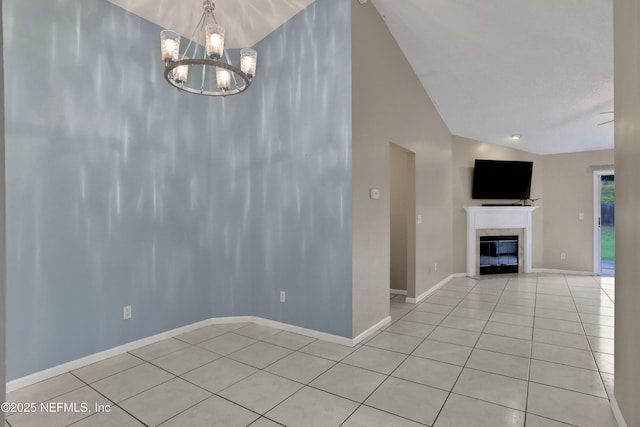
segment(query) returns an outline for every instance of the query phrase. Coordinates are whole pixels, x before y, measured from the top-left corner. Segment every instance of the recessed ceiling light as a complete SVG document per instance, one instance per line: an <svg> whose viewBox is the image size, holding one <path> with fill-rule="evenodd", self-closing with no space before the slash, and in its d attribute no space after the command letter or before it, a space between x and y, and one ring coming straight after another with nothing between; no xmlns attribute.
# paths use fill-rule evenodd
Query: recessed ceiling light
<svg viewBox="0 0 640 427"><path fill-rule="evenodd" d="M521 135L517 134L515 134L510 137L510 138L515 141L519 140L521 139Z"/></svg>

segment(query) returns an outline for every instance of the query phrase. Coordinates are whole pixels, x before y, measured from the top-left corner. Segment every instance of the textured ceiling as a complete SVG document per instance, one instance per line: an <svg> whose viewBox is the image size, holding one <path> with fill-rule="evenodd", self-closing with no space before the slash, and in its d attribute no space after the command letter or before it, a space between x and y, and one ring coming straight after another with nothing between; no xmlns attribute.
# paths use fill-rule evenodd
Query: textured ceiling
<svg viewBox="0 0 640 427"><path fill-rule="evenodd" d="M217 21L225 28L225 42L228 47L249 47L254 45L274 30L286 22L315 0L217 0L215 13ZM202 0L107 0L164 28L173 30L186 37L190 37L203 12Z"/></svg>
<svg viewBox="0 0 640 427"><path fill-rule="evenodd" d="M613 31L612 0L401 0L372 0L376 6L453 134L541 154L613 148L613 124L597 125L614 117L599 113L613 110ZM523 136L517 143L508 138L515 133Z"/></svg>
<svg viewBox="0 0 640 427"><path fill-rule="evenodd" d="M612 118L611 114L603 115L599 113L613 110L613 35L612 0L372 0L423 84L452 134L541 154L613 148L613 124L596 125ZM217 0L216 16L227 32L227 45L231 47L252 46L315 0ZM164 28L172 29L189 37L202 11L202 0L108 0ZM523 135L521 141L511 141L510 135Z"/></svg>

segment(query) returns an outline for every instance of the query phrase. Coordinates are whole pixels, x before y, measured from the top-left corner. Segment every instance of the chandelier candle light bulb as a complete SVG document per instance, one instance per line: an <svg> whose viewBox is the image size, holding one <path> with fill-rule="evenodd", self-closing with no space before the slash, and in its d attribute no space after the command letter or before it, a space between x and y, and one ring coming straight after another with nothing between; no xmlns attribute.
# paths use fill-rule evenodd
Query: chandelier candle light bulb
<svg viewBox="0 0 640 427"><path fill-rule="evenodd" d="M221 58L223 53L224 47L225 32L224 28L219 25L215 24L211 24L206 26L206 44L207 54L210 58L217 59Z"/></svg>
<svg viewBox="0 0 640 427"><path fill-rule="evenodd" d="M216 75L217 85L219 89L225 91L229 89L231 84L231 72L224 68L218 67L216 71Z"/></svg>
<svg viewBox="0 0 640 427"><path fill-rule="evenodd" d="M187 81L188 77L189 69L188 65L180 65L173 70L173 78L174 78L176 82L183 83ZM190 59L186 57L182 59Z"/></svg>
<svg viewBox="0 0 640 427"><path fill-rule="evenodd" d="M255 75L257 60L257 53L254 49L246 48L241 49L241 70L245 73L250 77L252 77Z"/></svg>
<svg viewBox="0 0 640 427"><path fill-rule="evenodd" d="M170 60L173 61L177 61L179 56L180 36L176 32L169 30L165 30L161 32L161 44L162 58L165 62Z"/></svg>
<svg viewBox="0 0 640 427"><path fill-rule="evenodd" d="M203 13L185 50L180 53L180 34L167 29L161 32L161 53L164 64L164 76L166 81L179 90L198 95L213 96L228 96L241 93L248 89L256 75L257 59L257 52L249 48L240 49L240 67L232 64L225 49L225 30L217 21L214 14L215 4L213 0L203 0ZM192 78L188 79L191 67L196 67L195 71L191 70ZM213 82L213 73L215 73L215 82Z"/></svg>

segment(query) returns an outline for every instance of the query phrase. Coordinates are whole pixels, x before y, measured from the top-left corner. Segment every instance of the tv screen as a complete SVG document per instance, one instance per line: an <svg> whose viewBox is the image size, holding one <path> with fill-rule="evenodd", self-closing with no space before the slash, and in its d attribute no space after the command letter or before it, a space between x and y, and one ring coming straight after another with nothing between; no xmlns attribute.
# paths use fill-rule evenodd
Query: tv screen
<svg viewBox="0 0 640 427"><path fill-rule="evenodd" d="M532 175L533 162L515 161L480 160L476 159L473 178L473 182L472 199L497 199L504 200L509 199L518 200L530 198L530 191Z"/></svg>

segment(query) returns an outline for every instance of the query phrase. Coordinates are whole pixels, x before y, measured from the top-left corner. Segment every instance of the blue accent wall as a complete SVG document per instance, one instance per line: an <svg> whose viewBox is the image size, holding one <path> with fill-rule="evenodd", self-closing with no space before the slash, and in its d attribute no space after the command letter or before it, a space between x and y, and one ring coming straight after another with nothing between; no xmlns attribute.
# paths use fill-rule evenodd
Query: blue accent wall
<svg viewBox="0 0 640 427"><path fill-rule="evenodd" d="M160 28L103 0L64 0L53 2L4 0L4 22L7 213L7 380L13 379L128 342L212 317L254 315L350 337L351 329L351 93L349 0L319 0L259 43L259 73L250 91L237 97L214 99L180 93L163 82L159 45ZM122 307L132 304L133 319L122 321ZM278 291L287 291L287 304L278 303Z"/></svg>
<svg viewBox="0 0 640 427"><path fill-rule="evenodd" d="M252 198L252 225L258 248L253 264L254 315L351 338L352 327L351 212L351 25L349 0L321 0L314 3L258 44L260 72L255 88L251 88L255 137L251 139L252 157L255 161L251 176ZM279 291L286 291L287 303L279 303Z"/></svg>

